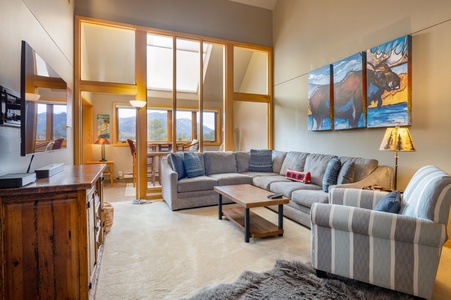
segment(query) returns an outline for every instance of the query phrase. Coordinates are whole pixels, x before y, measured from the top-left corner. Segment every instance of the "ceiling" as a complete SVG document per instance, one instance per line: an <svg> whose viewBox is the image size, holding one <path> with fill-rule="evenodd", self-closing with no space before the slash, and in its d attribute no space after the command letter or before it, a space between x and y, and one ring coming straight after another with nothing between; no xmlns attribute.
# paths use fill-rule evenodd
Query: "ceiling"
<svg viewBox="0 0 451 300"><path fill-rule="evenodd" d="M255 6L271 10L273 10L277 1L278 0L229 0L232 1L237 2L248 5Z"/></svg>

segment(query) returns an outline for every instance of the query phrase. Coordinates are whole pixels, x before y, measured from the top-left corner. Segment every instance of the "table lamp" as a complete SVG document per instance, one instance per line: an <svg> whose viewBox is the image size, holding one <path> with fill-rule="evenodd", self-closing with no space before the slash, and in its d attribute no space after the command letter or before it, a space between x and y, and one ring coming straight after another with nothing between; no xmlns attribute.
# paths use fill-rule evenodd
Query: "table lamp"
<svg viewBox="0 0 451 300"><path fill-rule="evenodd" d="M139 113L140 109L147 105L147 102L142 100L131 100L130 103L133 107L135 107L137 111L136 124L136 143L137 165L137 176L136 199L131 203L136 204L142 204L147 202L146 200L142 199L140 199L140 153L138 144L139 138L139 127L140 129L139 120Z"/></svg>
<svg viewBox="0 0 451 300"><path fill-rule="evenodd" d="M381 144L379 150L395 151L395 164L394 185L395 191L397 188L397 180L398 158L398 152L412 152L416 151L413 141L408 128L402 127L395 127L393 128L387 128Z"/></svg>
<svg viewBox="0 0 451 300"><path fill-rule="evenodd" d="M105 138L100 138L93 144L100 144L101 146L101 160L99 161L103 162L107 161L105 157L105 145L110 144L108 140Z"/></svg>

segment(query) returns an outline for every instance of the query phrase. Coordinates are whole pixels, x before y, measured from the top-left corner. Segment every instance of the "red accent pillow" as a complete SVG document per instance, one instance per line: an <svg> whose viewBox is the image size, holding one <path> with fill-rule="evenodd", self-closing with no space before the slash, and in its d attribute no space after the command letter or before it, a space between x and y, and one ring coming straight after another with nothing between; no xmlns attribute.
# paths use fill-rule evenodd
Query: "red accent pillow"
<svg viewBox="0 0 451 300"><path fill-rule="evenodd" d="M293 170L292 170L289 168L288 167L286 174L286 178L290 179L291 180L298 181L306 184L310 183L311 179L311 175L310 172L301 172Z"/></svg>

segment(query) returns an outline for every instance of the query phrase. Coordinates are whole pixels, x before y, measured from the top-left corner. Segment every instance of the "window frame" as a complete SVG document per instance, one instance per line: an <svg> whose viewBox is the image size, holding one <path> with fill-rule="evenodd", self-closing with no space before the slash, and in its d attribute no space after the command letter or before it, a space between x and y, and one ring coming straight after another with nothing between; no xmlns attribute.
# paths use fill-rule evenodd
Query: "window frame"
<svg viewBox="0 0 451 300"><path fill-rule="evenodd" d="M123 108L130 108L136 110L128 103L116 102L112 104L113 106L112 131L112 142L113 146L128 146L126 140L122 141L118 139L119 130L118 109ZM217 107L215 108L204 108L202 112L211 112L215 113L215 129L215 141L205 141L204 139L203 146L217 146L221 145L221 133L218 129L221 125L221 109ZM194 106L182 106L177 108L178 110L189 111L195 115L191 118L192 126L192 139L198 139L197 134L197 120L198 108ZM169 119L172 115L173 107L166 106L152 105L148 105L146 109L149 110L161 110L166 111ZM172 131L172 127L169 121L167 124L167 141L170 142L170 134ZM191 142L191 140L182 140L182 142Z"/></svg>

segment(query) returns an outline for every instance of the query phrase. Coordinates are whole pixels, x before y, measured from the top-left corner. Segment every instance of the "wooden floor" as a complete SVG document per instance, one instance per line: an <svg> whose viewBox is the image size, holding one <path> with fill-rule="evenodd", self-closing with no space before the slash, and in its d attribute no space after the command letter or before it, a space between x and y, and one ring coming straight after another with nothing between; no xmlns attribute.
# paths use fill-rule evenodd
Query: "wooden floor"
<svg viewBox="0 0 451 300"><path fill-rule="evenodd" d="M433 293L432 300L447 300L451 299L451 240L448 241L443 248L440 262ZM115 182L112 188L109 181L105 181L104 188L104 199L108 202L131 201L136 198L132 196L125 197L125 188L127 184L131 182L131 178L126 180L120 180Z"/></svg>

